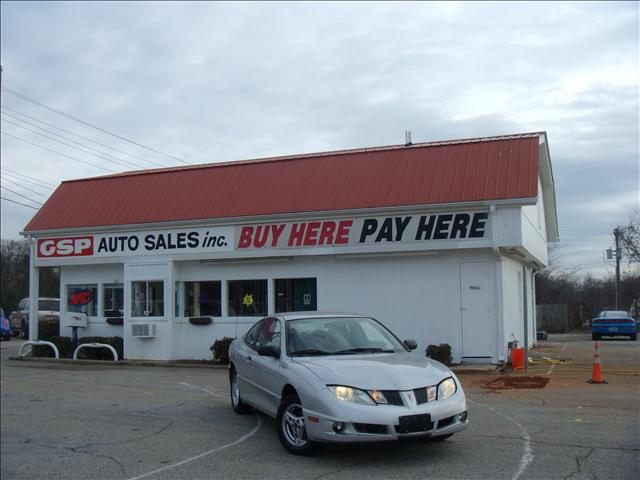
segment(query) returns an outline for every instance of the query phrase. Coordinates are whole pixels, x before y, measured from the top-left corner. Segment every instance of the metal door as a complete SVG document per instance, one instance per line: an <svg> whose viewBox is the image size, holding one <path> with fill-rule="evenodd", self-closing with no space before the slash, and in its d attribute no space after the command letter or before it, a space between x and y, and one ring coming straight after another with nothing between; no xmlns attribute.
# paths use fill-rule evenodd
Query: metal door
<svg viewBox="0 0 640 480"><path fill-rule="evenodd" d="M460 269L462 336L462 357L469 358L484 358L491 357L494 351L495 331L494 310L492 306L489 289L489 264L485 262L461 263Z"/></svg>

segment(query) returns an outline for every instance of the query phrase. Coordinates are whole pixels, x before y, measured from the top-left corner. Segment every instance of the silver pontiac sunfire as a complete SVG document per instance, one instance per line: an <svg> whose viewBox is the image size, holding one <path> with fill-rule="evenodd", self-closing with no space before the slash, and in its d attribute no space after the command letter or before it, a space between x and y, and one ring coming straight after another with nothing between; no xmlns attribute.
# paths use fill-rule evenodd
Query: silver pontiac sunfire
<svg viewBox="0 0 640 480"><path fill-rule="evenodd" d="M401 341L379 322L369 317L350 314L329 314L305 312L277 314L258 321L244 337L234 340L230 347L230 391L233 410L239 414L249 413L253 407L275 418L278 436L284 447L293 454L309 454L317 442L359 442L393 440L410 437L425 437L441 441L468 426L466 399L459 381L449 369L440 363L410 352L417 347L414 340Z"/></svg>

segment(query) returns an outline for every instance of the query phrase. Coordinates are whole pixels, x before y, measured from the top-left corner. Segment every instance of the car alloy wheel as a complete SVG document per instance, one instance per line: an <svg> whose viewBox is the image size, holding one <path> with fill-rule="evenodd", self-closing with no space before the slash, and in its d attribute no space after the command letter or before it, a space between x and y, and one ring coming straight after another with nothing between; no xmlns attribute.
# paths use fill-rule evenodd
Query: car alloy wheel
<svg viewBox="0 0 640 480"><path fill-rule="evenodd" d="M307 455L311 453L314 446L312 442L308 440L306 430L302 405L297 395L290 395L283 399L279 409L276 424L279 438L283 446L291 453L302 455Z"/></svg>

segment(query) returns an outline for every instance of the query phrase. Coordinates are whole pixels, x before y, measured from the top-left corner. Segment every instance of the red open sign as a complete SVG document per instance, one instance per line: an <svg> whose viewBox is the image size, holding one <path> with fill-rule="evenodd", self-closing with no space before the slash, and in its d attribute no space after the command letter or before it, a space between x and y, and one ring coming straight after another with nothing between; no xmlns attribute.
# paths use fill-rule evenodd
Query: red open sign
<svg viewBox="0 0 640 480"><path fill-rule="evenodd" d="M71 294L70 300L70 304L75 306L80 305L86 305L90 303L92 299L91 298L91 292L87 291L82 291L84 292L79 292Z"/></svg>

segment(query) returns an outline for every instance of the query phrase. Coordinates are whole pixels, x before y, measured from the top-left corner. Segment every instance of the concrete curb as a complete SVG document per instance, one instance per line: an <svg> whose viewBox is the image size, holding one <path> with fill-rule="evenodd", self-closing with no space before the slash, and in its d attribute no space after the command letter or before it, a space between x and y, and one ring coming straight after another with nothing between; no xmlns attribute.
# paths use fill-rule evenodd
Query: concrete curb
<svg viewBox="0 0 640 480"><path fill-rule="evenodd" d="M9 360L38 363L66 365L92 365L124 367L127 366L144 366L172 368L198 368L221 369L228 369L227 365L216 364L212 363L191 363L183 361L162 361L140 360L121 360L117 362L106 360L85 360L79 359L75 360L65 358L57 359L46 357L9 357ZM458 375L485 375L499 373L503 367L499 365L461 365L448 367Z"/></svg>
<svg viewBox="0 0 640 480"><path fill-rule="evenodd" d="M68 359L67 358L59 359L44 357L9 357L9 360L38 363L65 365L97 365L111 367L142 366L181 368L199 368L228 369L227 365L200 363L191 363L171 361L151 361L121 360L117 362L106 360L102 361L98 360Z"/></svg>
<svg viewBox="0 0 640 480"><path fill-rule="evenodd" d="M485 375L499 373L503 367L500 365L461 365L459 366L452 366L448 367L457 375L476 374Z"/></svg>

